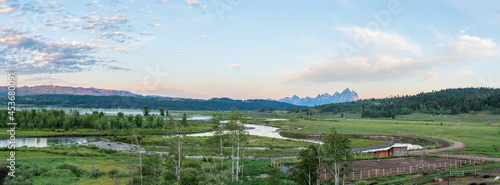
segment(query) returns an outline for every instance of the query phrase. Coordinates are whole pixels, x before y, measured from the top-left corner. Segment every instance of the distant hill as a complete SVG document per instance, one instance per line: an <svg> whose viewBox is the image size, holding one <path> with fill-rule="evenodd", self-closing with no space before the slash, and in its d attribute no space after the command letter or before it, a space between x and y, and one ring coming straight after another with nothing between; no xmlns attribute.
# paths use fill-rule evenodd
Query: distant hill
<svg viewBox="0 0 500 185"><path fill-rule="evenodd" d="M284 98L277 100L280 102L284 102L296 105L303 106L310 106L308 107L327 104L334 103L339 103L356 101L360 99L358 95L355 91L351 91L348 87L341 93L335 92L335 93L331 95L327 93L323 94L319 94L314 98L309 97L301 98L296 95L289 97Z"/></svg>
<svg viewBox="0 0 500 185"><path fill-rule="evenodd" d="M366 99L353 102L330 104L323 105L311 108L300 108L292 111L299 112L305 112L311 109L315 112L339 114L342 113L361 113L361 117L386 117L386 118L418 112L437 115L442 114L455 115L453 114L467 113L471 111L483 111L487 110L494 114L500 114L500 89L496 88L456 88L452 89L444 89L439 91L425 92L410 96L405 96L381 99Z"/></svg>
<svg viewBox="0 0 500 185"><path fill-rule="evenodd" d="M16 95L20 96L25 95L29 95L52 94L59 94L80 95L104 96L141 96L128 91L116 90L112 90L92 88L74 87L65 86L45 85L40 85L38 86L34 86L30 87L28 86L20 87L16 88ZM8 90L6 86L0 86L0 96L7 96Z"/></svg>
<svg viewBox="0 0 500 185"><path fill-rule="evenodd" d="M16 88L16 105L19 107L42 107L61 108L65 107L86 108L119 108L142 109L144 105L148 105L152 109L156 109L160 107L171 110L229 110L233 107L243 110L256 110L262 108L289 109L294 109L300 107L287 103L268 100L235 100L228 98L213 98L209 100L182 98L175 98L159 96L144 96L132 93L128 91L91 88L45 85L29 87L27 86ZM2 105L7 105L7 94L8 90L6 86L0 86L0 101Z"/></svg>
<svg viewBox="0 0 500 185"><path fill-rule="evenodd" d="M206 100L181 98L156 97L136 96L102 96L80 95L52 94L45 94L41 95L32 95L16 96L16 105L19 107L33 107L56 108L74 107L77 108L102 108L117 109L121 108L126 109L142 109L145 104L151 109L156 109L162 107L168 110L199 110L222 111L231 110L232 107L236 107L241 110L248 110L253 111L261 108L292 109L298 108L299 106L281 102L265 100L234 100L227 98ZM7 97L0 97L0 105L7 105Z"/></svg>

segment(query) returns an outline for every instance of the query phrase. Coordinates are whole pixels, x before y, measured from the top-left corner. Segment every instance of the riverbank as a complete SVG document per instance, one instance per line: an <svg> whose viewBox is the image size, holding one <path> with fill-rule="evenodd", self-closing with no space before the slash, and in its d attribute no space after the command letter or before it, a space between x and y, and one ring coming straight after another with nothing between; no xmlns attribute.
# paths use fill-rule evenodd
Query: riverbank
<svg viewBox="0 0 500 185"><path fill-rule="evenodd" d="M56 137L78 137L101 136L108 136L119 135L123 136L127 135L131 135L131 130L129 129L98 130L94 129L72 129L68 130L60 129L41 129L37 130L18 129L16 132L16 138L27 138ZM211 131L213 126L209 123L201 122L188 122L188 126L183 128L180 133L183 134L201 133ZM149 128L136 128L135 131L138 135L166 135L173 134L177 133L175 128L159 128L155 129ZM0 132L0 138L6 139L10 136L8 132ZM8 130L8 128L0 128L0 129L4 130Z"/></svg>

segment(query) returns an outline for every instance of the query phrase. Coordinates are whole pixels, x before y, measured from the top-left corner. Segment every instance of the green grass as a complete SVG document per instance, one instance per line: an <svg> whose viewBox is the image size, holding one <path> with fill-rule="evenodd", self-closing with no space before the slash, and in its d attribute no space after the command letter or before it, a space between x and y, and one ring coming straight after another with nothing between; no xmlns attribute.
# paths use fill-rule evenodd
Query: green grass
<svg viewBox="0 0 500 185"><path fill-rule="evenodd" d="M47 153L47 151L56 149L68 152L72 151L81 152L85 151L91 153L98 153L97 150L94 150L77 147L73 148L66 146L58 146L60 147L44 148L21 148L16 151L16 163L24 165L31 164L31 165L35 164L48 170L54 169L59 165L65 163L73 164L82 169L89 170L92 168L92 158L79 156L70 156L51 153ZM69 177L51 176L35 176L31 178L35 185L44 185L49 183L56 184L103 184L112 185L115 178L110 178L106 174L97 178L81 177L77 177L73 176ZM93 157L94 163L94 169L98 169L102 172L106 172L114 168L126 171L125 164L126 166L125 157L120 153L110 155L105 155L102 157ZM9 155L9 151L0 151L0 157L6 159ZM128 178L116 178L121 184L125 184L128 182Z"/></svg>
<svg viewBox="0 0 500 185"><path fill-rule="evenodd" d="M337 119L325 117L317 117L311 120L301 120L297 122L288 122L284 123L280 122L274 123L269 125L278 126L283 125L301 127L305 128L300 130L288 130L289 133L314 134L327 133L330 127L336 128L340 133L349 134L371 134L394 135L398 135L398 131L410 134L424 136L431 136L450 139L463 142L469 152L480 154L485 154L495 156L500 156L498 153L493 150L492 145L500 145L499 136L499 127L488 123L466 122L443 122L443 125L439 124L442 122L429 121L407 121L383 119ZM461 119L458 114L455 119ZM467 118L471 120L473 118Z"/></svg>

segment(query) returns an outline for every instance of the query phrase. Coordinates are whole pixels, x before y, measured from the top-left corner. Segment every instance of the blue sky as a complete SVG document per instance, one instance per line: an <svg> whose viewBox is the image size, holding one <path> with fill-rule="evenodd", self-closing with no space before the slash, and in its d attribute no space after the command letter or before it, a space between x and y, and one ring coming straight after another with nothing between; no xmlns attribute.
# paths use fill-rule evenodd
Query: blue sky
<svg viewBox="0 0 500 185"><path fill-rule="evenodd" d="M313 1L216 0L212 1L193 0L183 1L112 0L74 1L70 0L52 1L11 1L0 0L0 62L2 69L0 83L7 84L5 71L17 71L19 86L56 85L128 90L140 94L196 98L227 97L239 99L264 98L280 98L293 95L312 96L322 93L340 91L348 87L358 92L361 98L377 98L392 95L402 95L456 87L500 87L500 49L498 45L500 29L500 3L493 1Z"/></svg>

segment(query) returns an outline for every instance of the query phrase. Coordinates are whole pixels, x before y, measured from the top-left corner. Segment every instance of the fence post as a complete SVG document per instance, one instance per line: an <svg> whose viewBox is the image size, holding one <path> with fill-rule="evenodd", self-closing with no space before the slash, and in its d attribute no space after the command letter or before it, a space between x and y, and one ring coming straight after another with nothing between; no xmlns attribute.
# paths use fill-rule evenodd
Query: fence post
<svg viewBox="0 0 500 185"><path fill-rule="evenodd" d="M390 168L390 176L392 176L392 168Z"/></svg>
<svg viewBox="0 0 500 185"><path fill-rule="evenodd" d="M397 170L396 175L399 175L399 167L397 167Z"/></svg>
<svg viewBox="0 0 500 185"><path fill-rule="evenodd" d="M326 169L324 169L324 180L327 181L327 176Z"/></svg>
<svg viewBox="0 0 500 185"><path fill-rule="evenodd" d="M375 177L378 177L378 169L375 169Z"/></svg>
<svg viewBox="0 0 500 185"><path fill-rule="evenodd" d="M385 177L385 169L383 169L383 172L382 177Z"/></svg>
<svg viewBox="0 0 500 185"><path fill-rule="evenodd" d="M411 175L411 164L409 167L409 172Z"/></svg>
<svg viewBox="0 0 500 185"><path fill-rule="evenodd" d="M450 176L449 175L450 179L452 175L451 170L450 168L449 172Z"/></svg>
<svg viewBox="0 0 500 185"><path fill-rule="evenodd" d="M363 176L362 175L362 171L360 171L360 179L361 181Z"/></svg>
<svg viewBox="0 0 500 185"><path fill-rule="evenodd" d="M368 170L368 180L370 177L370 170Z"/></svg>
<svg viewBox="0 0 500 185"><path fill-rule="evenodd" d="M477 173L475 172L477 172L475 168L474 170L474 177L475 175L475 178Z"/></svg>
<svg viewBox="0 0 500 185"><path fill-rule="evenodd" d="M403 174L406 174L405 165L403 169Z"/></svg>
<svg viewBox="0 0 500 185"><path fill-rule="evenodd" d="M436 170L436 166L434 162L433 167L434 165L434 172Z"/></svg>

